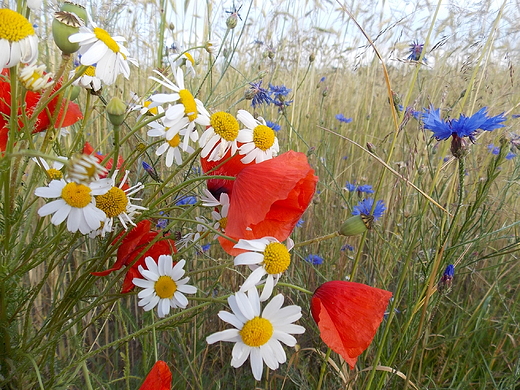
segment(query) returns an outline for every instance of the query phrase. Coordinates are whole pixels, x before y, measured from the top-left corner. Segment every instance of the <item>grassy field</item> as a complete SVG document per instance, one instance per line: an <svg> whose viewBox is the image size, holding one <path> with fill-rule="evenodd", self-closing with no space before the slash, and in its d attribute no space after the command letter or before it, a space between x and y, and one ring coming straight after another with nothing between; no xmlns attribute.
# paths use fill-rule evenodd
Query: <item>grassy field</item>
<svg viewBox="0 0 520 390"><path fill-rule="evenodd" d="M0 317L2 348L0 352L0 387L7 389L137 389L156 360L165 360L172 372L172 389L517 389L520 385L519 195L520 157L518 74L515 67L519 56L515 27L517 10L515 4L484 2L461 9L455 4L408 5L404 13L394 4L376 4L377 14L360 3L284 2L280 5L224 2L159 2L85 4L94 22L114 36L124 35L130 56L138 59L139 67L130 65L130 79L119 78L94 95L82 88L76 101L84 118L67 128L71 134L60 136L51 127L39 134L13 130L32 118L22 109L19 123L4 112L10 138L0 159L1 190ZM154 118L130 109L158 92L173 93L149 78L157 68L175 83L169 58L188 74L190 59L182 56L186 51L193 59L194 76L186 76L186 86L210 112L247 110L279 125L280 154L292 150L304 153L319 179L313 199L290 237L295 241L291 264L273 292L285 295L285 305L300 305L305 333L296 336L296 347L284 347L288 360L275 371L265 367L261 381L254 380L248 361L240 368L231 367L231 343L207 344L206 336L230 327L217 316L220 310L230 310L226 299L238 290L250 272L243 266L236 267L210 231L197 241L182 245L187 234L198 232L196 217L210 218L210 210L199 202L207 181L201 170L199 145L192 143L195 153L182 153L183 162L167 167L165 157L155 153L161 142L147 135ZM116 260L122 226L114 221L114 231L95 238L51 224L50 217L37 216L45 201L35 195L35 189L47 185L48 177L30 158L39 157L52 163L59 156L73 157L82 151L86 141L108 158L123 157L131 185L143 183L134 203L146 207L133 221L151 220L156 241L165 235L176 242L175 260L186 259L186 272L198 292L189 296L187 309L174 309L164 319L138 306L137 291L120 294L127 267L103 277L90 274L111 268ZM323 342L310 310L311 291L330 280L349 280L392 292L393 296L372 342L352 369ZM429 106L440 108L440 118L469 117L485 106L490 118L505 113L504 127L479 133L457 158L450 152L451 139L437 140L421 119ZM64 58L52 40L51 22L57 7L46 3L28 14L39 40L38 62L50 72L68 74L77 58ZM355 206L366 197L384 201L386 210L369 231L349 237L334 234L351 215ZM250 83L261 82L264 88L283 85L290 89L283 110L272 104L251 105ZM105 107L114 96L125 102L124 122L114 128ZM22 106L26 91L16 78L3 73L2 77ZM418 62L407 59L413 40L425 46ZM373 194L347 190L348 183L372 186ZM450 263L456 270L452 281L443 284L443 272ZM10 2L3 7L26 13L25 2ZM311 254L322 258L321 265L306 261ZM143 162L151 166L156 178L143 167ZM207 52L210 39L220 41ZM342 113L351 122L336 119ZM195 202L179 201L194 196Z"/></svg>

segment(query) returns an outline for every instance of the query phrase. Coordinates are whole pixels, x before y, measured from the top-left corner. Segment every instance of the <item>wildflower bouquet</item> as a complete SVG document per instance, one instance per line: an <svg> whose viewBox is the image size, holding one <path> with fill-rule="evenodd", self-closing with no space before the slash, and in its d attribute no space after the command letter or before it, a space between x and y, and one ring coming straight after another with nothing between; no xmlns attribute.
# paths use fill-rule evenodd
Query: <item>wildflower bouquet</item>
<svg viewBox="0 0 520 390"><path fill-rule="evenodd" d="M376 185L362 184L366 179L349 177L344 188L339 187L324 158L316 159L313 147L301 152L292 135L303 138L288 114L298 102L298 89L263 81L265 74L237 78L228 53L213 39L182 52L173 46L165 53L160 46L156 67L132 57L132 44L92 17L82 5L64 2L52 16L52 48L60 57L56 66L38 50L42 43L31 21L40 6L19 0L16 10L0 8L0 173L1 181L0 238L0 387L5 388L116 388L167 389L183 363L197 380L228 368L240 388L265 380L266 388L282 372L296 384L308 369L301 361L319 362L314 384L321 389L330 366L345 386L362 372L369 371L368 388L374 381L375 371L398 372L380 362L410 361L410 372L432 308L429 301L435 292L449 293L454 279L455 265L445 263L457 253L457 239L468 241L467 233L507 153L501 146L489 168L489 180L479 188L471 207L462 216L466 157L480 130L488 132L505 126L506 114L490 116L486 108L458 119L441 119L441 111L432 106L420 112L400 109L390 92L388 109L397 126L386 162L378 156L373 145L359 148L427 200L438 235L419 282L406 291L407 269L419 240L408 242L387 225L382 233L377 225L386 222L389 203L379 199L385 176L382 172ZM451 152L459 167L455 208L445 206L453 196L426 192L389 166L399 131L414 116L421 130L433 131L433 137L422 137L425 145L451 138ZM390 253L400 246L411 248L397 282L390 279L392 264L383 276L364 267L364 254ZM307 249L339 238L351 240L333 250L344 264L325 273L318 268L329 260ZM336 218L319 206L334 182L343 211ZM234 30L242 19L237 8L227 17L222 45L235 43ZM424 45L413 42L408 63L418 67L426 64ZM405 291L417 301L406 309L406 322L393 322ZM417 325L417 335L410 343L388 336ZM147 80L146 92L126 88L133 77ZM353 126L354 119L339 114L334 117L343 131ZM233 80L234 92L223 94L218 85L226 78ZM301 227L308 225L334 227L325 235ZM376 252L366 237L380 235ZM193 54L201 49L208 60L195 61ZM175 383L190 386L190 379L183 375ZM420 221L429 208L422 205ZM280 119L290 131L283 132ZM394 235L403 241L391 242Z"/></svg>

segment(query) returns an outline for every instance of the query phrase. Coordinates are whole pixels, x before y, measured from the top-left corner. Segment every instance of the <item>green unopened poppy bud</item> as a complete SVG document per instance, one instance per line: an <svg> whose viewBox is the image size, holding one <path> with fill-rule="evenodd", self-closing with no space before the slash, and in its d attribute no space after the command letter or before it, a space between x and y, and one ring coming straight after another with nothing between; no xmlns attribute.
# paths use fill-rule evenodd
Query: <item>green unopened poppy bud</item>
<svg viewBox="0 0 520 390"><path fill-rule="evenodd" d="M228 17L226 21L226 25L228 29L234 29L237 25L238 21L238 17L237 14L233 13Z"/></svg>
<svg viewBox="0 0 520 390"><path fill-rule="evenodd" d="M118 126L123 123L126 111L126 104L120 99L114 96L109 102L106 107L106 111L108 115L110 121L114 126Z"/></svg>
<svg viewBox="0 0 520 390"><path fill-rule="evenodd" d="M81 5L65 1L60 8L60 11L64 11L66 12L75 14L76 16L82 20L83 24L87 24L88 20L88 16L85 7L81 6Z"/></svg>
<svg viewBox="0 0 520 390"><path fill-rule="evenodd" d="M351 217L343 224L339 230L340 235L348 236L352 236L361 234L368 230L368 227L366 222L367 216L359 214L361 215L356 215Z"/></svg>
<svg viewBox="0 0 520 390"><path fill-rule="evenodd" d="M315 58L315 54L313 53L312 52L309 56L309 62L312 62L310 63L314 62Z"/></svg>
<svg viewBox="0 0 520 390"><path fill-rule="evenodd" d="M74 85L69 87L71 89L70 92L69 100L72 101L76 100L79 95L81 87Z"/></svg>
<svg viewBox="0 0 520 390"><path fill-rule="evenodd" d="M71 54L79 50L79 43L73 43L68 40L70 36L79 32L79 28L84 25L81 19L77 17L74 13L63 11L59 11L54 14L54 18L52 24L52 32L54 41L61 51L65 54Z"/></svg>
<svg viewBox="0 0 520 390"><path fill-rule="evenodd" d="M174 24L170 22L169 27L168 25L169 30L173 31L175 29L175 25Z"/></svg>

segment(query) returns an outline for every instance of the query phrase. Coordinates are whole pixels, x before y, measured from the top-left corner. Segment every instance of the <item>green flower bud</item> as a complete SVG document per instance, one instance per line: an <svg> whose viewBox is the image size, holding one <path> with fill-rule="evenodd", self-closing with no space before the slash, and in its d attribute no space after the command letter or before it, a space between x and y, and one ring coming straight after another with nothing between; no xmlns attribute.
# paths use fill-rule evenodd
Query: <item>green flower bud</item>
<svg viewBox="0 0 520 390"><path fill-rule="evenodd" d="M70 101L74 101L79 95L81 87L74 85L69 87L70 88L71 88L69 99Z"/></svg>
<svg viewBox="0 0 520 390"><path fill-rule="evenodd" d="M123 123L126 111L126 104L120 99L114 96L106 106L106 111L108 115L110 121L114 126L118 126Z"/></svg>
<svg viewBox="0 0 520 390"><path fill-rule="evenodd" d="M228 29L233 29L237 26L238 20L238 16L234 13L228 17L226 21L226 25Z"/></svg>
<svg viewBox="0 0 520 390"><path fill-rule="evenodd" d="M309 56L309 62L311 62L311 63L315 61L315 54L313 53L312 52Z"/></svg>
<svg viewBox="0 0 520 390"><path fill-rule="evenodd" d="M79 27L84 25L81 19L77 17L74 13L63 11L59 11L54 14L54 18L52 24L52 32L55 43L64 54L71 54L79 50L79 43L72 43L68 40L70 36L79 32Z"/></svg>
<svg viewBox="0 0 520 390"><path fill-rule="evenodd" d="M60 11L64 11L66 12L75 14L77 17L81 19L84 25L86 25L88 21L88 16L85 7L81 6L81 5L65 1L60 8Z"/></svg>
<svg viewBox="0 0 520 390"><path fill-rule="evenodd" d="M367 221L371 218L364 215L356 215L351 217L343 224L339 230L340 235L348 236L352 236L361 234L368 230L371 225L371 222Z"/></svg>

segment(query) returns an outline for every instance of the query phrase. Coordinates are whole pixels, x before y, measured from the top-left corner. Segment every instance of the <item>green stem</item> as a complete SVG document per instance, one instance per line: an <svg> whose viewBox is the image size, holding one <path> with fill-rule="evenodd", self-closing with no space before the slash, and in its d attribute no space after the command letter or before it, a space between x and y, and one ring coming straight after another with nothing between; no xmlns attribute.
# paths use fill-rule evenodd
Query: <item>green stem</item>
<svg viewBox="0 0 520 390"><path fill-rule="evenodd" d="M300 242L294 245L294 248L302 247L303 246L308 245L330 239L336 237L340 235L338 231L322 236L318 237L308 240Z"/></svg>
<svg viewBox="0 0 520 390"><path fill-rule="evenodd" d="M328 348L321 366L320 370L320 374L319 381L317 385L316 390L321 390L321 389L323 382L325 376L327 363L332 351L330 348Z"/></svg>

